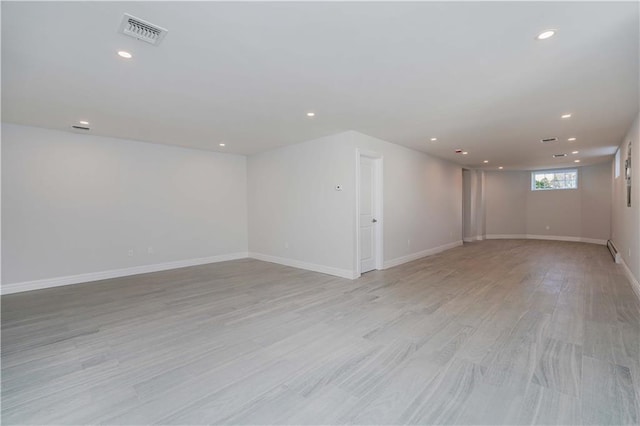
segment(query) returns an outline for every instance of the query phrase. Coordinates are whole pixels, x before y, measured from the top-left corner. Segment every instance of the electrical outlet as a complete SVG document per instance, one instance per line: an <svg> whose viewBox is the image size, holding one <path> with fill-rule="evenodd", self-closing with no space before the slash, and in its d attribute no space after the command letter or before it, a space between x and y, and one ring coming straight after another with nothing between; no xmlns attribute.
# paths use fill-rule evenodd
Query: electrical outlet
<svg viewBox="0 0 640 426"><path fill-rule="evenodd" d="M129 257L133 257L134 255L134 249L129 249L127 254L128 254Z"/></svg>
<svg viewBox="0 0 640 426"><path fill-rule="evenodd" d="M546 230L550 230L550 226L548 224L546 227Z"/></svg>
<svg viewBox="0 0 640 426"><path fill-rule="evenodd" d="M149 246L147 249L147 253L151 255L152 254L154 254L154 250L153 246Z"/></svg>

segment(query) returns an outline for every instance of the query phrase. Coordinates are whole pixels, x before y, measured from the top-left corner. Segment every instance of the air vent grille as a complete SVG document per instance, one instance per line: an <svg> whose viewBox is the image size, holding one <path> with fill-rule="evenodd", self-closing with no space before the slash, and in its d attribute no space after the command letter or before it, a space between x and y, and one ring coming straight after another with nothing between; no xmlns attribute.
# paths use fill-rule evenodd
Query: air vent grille
<svg viewBox="0 0 640 426"><path fill-rule="evenodd" d="M545 138L541 139L541 142L544 143L554 142L558 140L557 137L552 137L554 138Z"/></svg>
<svg viewBox="0 0 640 426"><path fill-rule="evenodd" d="M70 126L74 129L79 130L88 131L91 129L88 127L74 125Z"/></svg>
<svg viewBox="0 0 640 426"><path fill-rule="evenodd" d="M168 30L133 16L125 13L122 21L120 25L119 32L123 34L154 45L158 45L165 36Z"/></svg>
<svg viewBox="0 0 640 426"><path fill-rule="evenodd" d="M556 158L565 157L568 155L565 153L561 153L563 154L554 154L553 157Z"/></svg>

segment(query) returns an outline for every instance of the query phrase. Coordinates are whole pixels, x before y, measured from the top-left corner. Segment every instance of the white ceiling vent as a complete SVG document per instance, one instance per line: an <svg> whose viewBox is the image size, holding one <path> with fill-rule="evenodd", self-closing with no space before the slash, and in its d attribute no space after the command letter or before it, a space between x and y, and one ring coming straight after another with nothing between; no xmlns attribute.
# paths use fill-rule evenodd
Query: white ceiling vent
<svg viewBox="0 0 640 426"><path fill-rule="evenodd" d="M122 21L120 25L119 32L123 34L154 45L158 45L165 36L168 30L159 26L125 13Z"/></svg>

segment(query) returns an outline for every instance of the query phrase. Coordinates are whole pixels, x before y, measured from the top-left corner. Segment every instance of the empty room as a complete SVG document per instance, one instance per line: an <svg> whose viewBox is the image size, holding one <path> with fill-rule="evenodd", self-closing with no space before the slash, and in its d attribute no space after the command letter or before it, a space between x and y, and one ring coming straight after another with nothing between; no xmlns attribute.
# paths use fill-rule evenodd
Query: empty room
<svg viewBox="0 0 640 426"><path fill-rule="evenodd" d="M498 425L640 425L640 4L636 2L357 2L1 1L1 422L6 425L344 425L401 424Z"/></svg>

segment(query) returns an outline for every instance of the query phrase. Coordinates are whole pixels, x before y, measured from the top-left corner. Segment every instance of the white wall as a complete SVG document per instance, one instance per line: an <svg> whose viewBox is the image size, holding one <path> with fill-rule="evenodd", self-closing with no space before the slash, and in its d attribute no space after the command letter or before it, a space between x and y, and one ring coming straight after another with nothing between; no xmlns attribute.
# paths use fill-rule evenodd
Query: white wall
<svg viewBox="0 0 640 426"><path fill-rule="evenodd" d="M201 258L247 256L246 160L244 156L230 155L110 138L93 136L7 124L2 124L2 285L28 281L114 270ZM127 255L130 249L134 249L134 256ZM148 254L148 247L153 247L153 254Z"/></svg>
<svg viewBox="0 0 640 426"><path fill-rule="evenodd" d="M356 132L351 131L251 156L248 161L249 234L249 251L258 257L292 264L298 263L311 268L344 276L353 276L356 269L355 248L355 188L356 148L377 152L383 156L384 228L384 259L387 266L424 255L429 251L456 244L462 239L461 230L462 174L459 166ZM343 191L334 191L335 184L343 185Z"/></svg>
<svg viewBox="0 0 640 426"><path fill-rule="evenodd" d="M334 268L325 272L345 276L351 273L353 261L352 243L353 239L351 233L354 190L352 182L354 158L347 134L344 133L293 145L248 157L248 205L249 251L255 256L259 254L279 258L274 260L284 263L284 259L305 263L298 266L319 270L323 267ZM340 192L334 190L335 184L342 184L344 189Z"/></svg>
<svg viewBox="0 0 640 426"><path fill-rule="evenodd" d="M249 157L231 155L14 125L2 125L2 287L75 275L80 283L103 271L144 272L148 265L185 266L192 260L201 263L245 256L248 250L259 258L348 277L354 276L356 268L355 242L355 178L357 149L377 152L384 157L384 265L388 267L457 245L462 238L462 175L460 166L353 131L285 147ZM530 192L530 172L471 172L469 198L472 211L468 218L473 233L495 236L519 236L532 235L606 241L613 226L613 238L630 269L638 277L640 244L639 173L634 174L634 207L625 207L623 177L616 180L611 194L611 163L579 167L579 190ZM638 164L638 124L637 120L626 139L634 142L634 164ZM609 206L613 196L613 217ZM334 191L338 183L344 191Z"/></svg>
<svg viewBox="0 0 640 426"><path fill-rule="evenodd" d="M527 192L529 187L528 172L514 171L497 172L489 171L485 173L485 192L486 232L487 236L506 235L526 235L526 216L525 211Z"/></svg>
<svg viewBox="0 0 640 426"><path fill-rule="evenodd" d="M640 115L632 125L620 146L620 177L614 178L612 203L613 207L612 222L612 239L634 279L636 284L640 281L640 127ZM628 142L632 143L632 206L627 208L626 195L626 184L624 178L624 163L627 156Z"/></svg>
<svg viewBox="0 0 640 426"><path fill-rule="evenodd" d="M611 219L612 209L611 202L612 192L611 187L612 165L609 161L598 165L582 167L579 172L581 180L581 209L582 213L581 222L581 230L580 237L590 239L603 240L607 240L611 238Z"/></svg>
<svg viewBox="0 0 640 426"><path fill-rule="evenodd" d="M460 166L411 149L406 148L356 132L350 132L355 147L379 153L384 157L384 254L386 265L394 264L433 249L462 242L462 174ZM411 239L411 246L406 242Z"/></svg>
<svg viewBox="0 0 640 426"><path fill-rule="evenodd" d="M591 166L578 167L578 190L531 191L531 171L495 172L486 172L486 207L487 237L506 236L522 236L560 238L603 243L610 237L611 200L611 164L607 162Z"/></svg>
<svg viewBox="0 0 640 426"><path fill-rule="evenodd" d="M579 173L578 189L542 191L530 191L530 173L528 186L526 190L526 203L524 207L526 224L526 234L542 236L548 235L553 236L580 237L582 228L582 190L585 185L582 178L583 173Z"/></svg>

